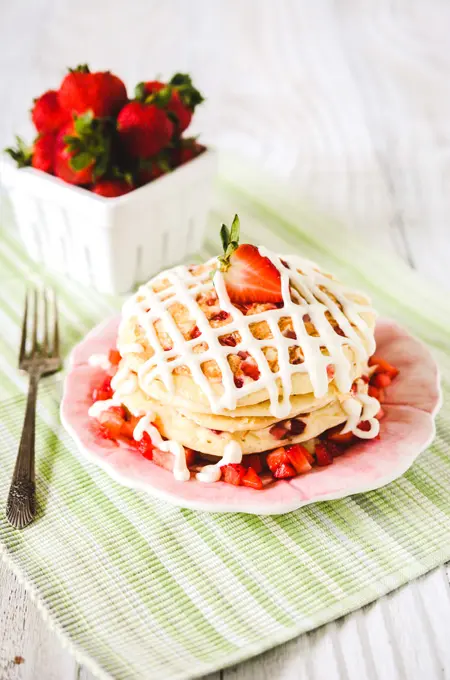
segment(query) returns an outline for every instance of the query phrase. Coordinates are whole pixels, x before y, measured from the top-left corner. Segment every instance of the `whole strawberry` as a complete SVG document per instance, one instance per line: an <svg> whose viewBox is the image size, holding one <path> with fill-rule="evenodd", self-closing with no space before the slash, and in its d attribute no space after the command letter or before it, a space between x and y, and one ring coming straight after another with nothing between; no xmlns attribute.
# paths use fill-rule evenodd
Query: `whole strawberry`
<svg viewBox="0 0 450 680"><path fill-rule="evenodd" d="M195 138L179 139L179 144L172 150L173 166L176 167L188 162L202 153L205 149L205 147L197 142Z"/></svg>
<svg viewBox="0 0 450 680"><path fill-rule="evenodd" d="M167 84L159 81L149 81L140 83L136 86L135 93L136 100L153 103L167 111L174 123L177 133L180 134L186 130L190 123L196 106L201 103L204 99L200 92L193 86L190 76L186 74L176 74Z"/></svg>
<svg viewBox="0 0 450 680"><path fill-rule="evenodd" d="M39 133L55 133L64 125L70 121L70 114L60 106L58 99L58 92L54 90L49 90L35 100L31 113L32 120L36 128Z"/></svg>
<svg viewBox="0 0 450 680"><path fill-rule="evenodd" d="M90 110L94 118L113 117L126 103L128 99L124 83L116 76L109 72L101 72L91 73L87 65L82 65L71 71L63 80L58 94L59 104L66 111L70 113L82 114Z"/></svg>
<svg viewBox="0 0 450 680"><path fill-rule="evenodd" d="M44 172L52 174L54 169L54 163L56 139L55 135L48 133L39 136L35 141L33 146L32 165L34 168Z"/></svg>
<svg viewBox="0 0 450 680"><path fill-rule="evenodd" d="M136 101L131 101L120 112L117 119L117 128L120 139L125 149L131 157L146 159L157 154L170 143L174 128L165 111L152 104L147 104Z"/></svg>
<svg viewBox="0 0 450 680"><path fill-rule="evenodd" d="M91 191L96 194L105 197L118 197L130 192L135 188L125 180L121 179L112 179L110 180L100 180L91 187Z"/></svg>
<svg viewBox="0 0 450 680"><path fill-rule="evenodd" d="M89 112L81 116L75 117L73 122L64 127L59 133L56 140L54 174L70 184L83 185L91 184L105 173L108 168L110 157L110 149L111 143L107 128L101 121L93 119Z"/></svg>

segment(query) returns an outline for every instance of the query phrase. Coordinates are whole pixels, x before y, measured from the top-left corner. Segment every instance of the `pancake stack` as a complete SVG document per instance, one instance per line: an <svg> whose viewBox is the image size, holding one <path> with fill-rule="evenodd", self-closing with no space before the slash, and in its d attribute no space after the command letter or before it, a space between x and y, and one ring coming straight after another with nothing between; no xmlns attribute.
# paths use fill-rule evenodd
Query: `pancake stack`
<svg viewBox="0 0 450 680"><path fill-rule="evenodd" d="M365 296L346 287L315 264L296 255L279 256L261 247L250 246L276 273L281 293L276 301L255 301L237 302L232 296L219 257L198 265L175 267L158 275L142 286L124 305L117 343L122 359L112 385L121 401L134 415L147 415L162 437L194 450L210 460L221 458L231 441L244 456L296 443L307 444L328 429L342 424L342 432L351 431L361 438L373 438L378 432L378 402L367 394L368 359L375 350L374 331L376 315Z"/></svg>

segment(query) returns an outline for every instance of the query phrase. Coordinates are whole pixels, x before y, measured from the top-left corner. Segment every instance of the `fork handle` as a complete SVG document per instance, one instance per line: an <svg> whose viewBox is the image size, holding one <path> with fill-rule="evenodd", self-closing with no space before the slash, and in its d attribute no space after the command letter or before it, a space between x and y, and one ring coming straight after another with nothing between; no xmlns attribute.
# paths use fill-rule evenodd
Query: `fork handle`
<svg viewBox="0 0 450 680"><path fill-rule="evenodd" d="M6 514L9 521L15 528L25 528L33 519L36 512L35 489L35 426L36 404L40 372L32 371L30 375L27 402L22 433L7 502Z"/></svg>

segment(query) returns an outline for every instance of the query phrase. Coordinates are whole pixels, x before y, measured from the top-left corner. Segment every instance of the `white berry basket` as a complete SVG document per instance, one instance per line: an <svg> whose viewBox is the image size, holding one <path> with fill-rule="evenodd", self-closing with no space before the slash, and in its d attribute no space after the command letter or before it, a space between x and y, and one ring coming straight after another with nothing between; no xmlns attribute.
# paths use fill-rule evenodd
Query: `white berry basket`
<svg viewBox="0 0 450 680"><path fill-rule="evenodd" d="M212 187L216 171L217 159L215 150L207 149L200 155L169 173L121 197L105 198L32 168L19 169L6 160L1 163L0 178L9 194L18 228L27 251L32 259L89 286L106 293L125 293L156 272L181 260L201 247L211 201Z"/></svg>

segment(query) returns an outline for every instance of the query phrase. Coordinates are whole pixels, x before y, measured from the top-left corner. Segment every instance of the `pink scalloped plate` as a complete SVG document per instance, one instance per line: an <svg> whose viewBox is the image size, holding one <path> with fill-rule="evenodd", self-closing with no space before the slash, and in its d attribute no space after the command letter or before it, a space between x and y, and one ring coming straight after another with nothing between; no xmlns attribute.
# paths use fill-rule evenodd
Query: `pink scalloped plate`
<svg viewBox="0 0 450 680"><path fill-rule="evenodd" d="M129 487L146 491L153 496L186 508L215 512L241 512L265 515L286 513L313 502L336 499L378 488L391 482L406 472L416 458L431 442L435 434L434 418L440 406L440 392L438 368L427 348L393 321L384 319L378 321L376 331L377 353L400 369L399 376L386 391L385 416L381 422L381 439L355 443L329 467L315 468L309 473L290 480L279 480L258 491L241 486L237 487L221 482L207 484L197 481L193 476L189 482L177 482L171 473L143 457L136 450L118 445L101 437L88 414L93 386L101 383L103 371L87 364L91 354L106 353L115 345L119 317L114 317L98 326L74 349L66 379L61 411L62 422L84 456L100 467L119 483Z"/></svg>

